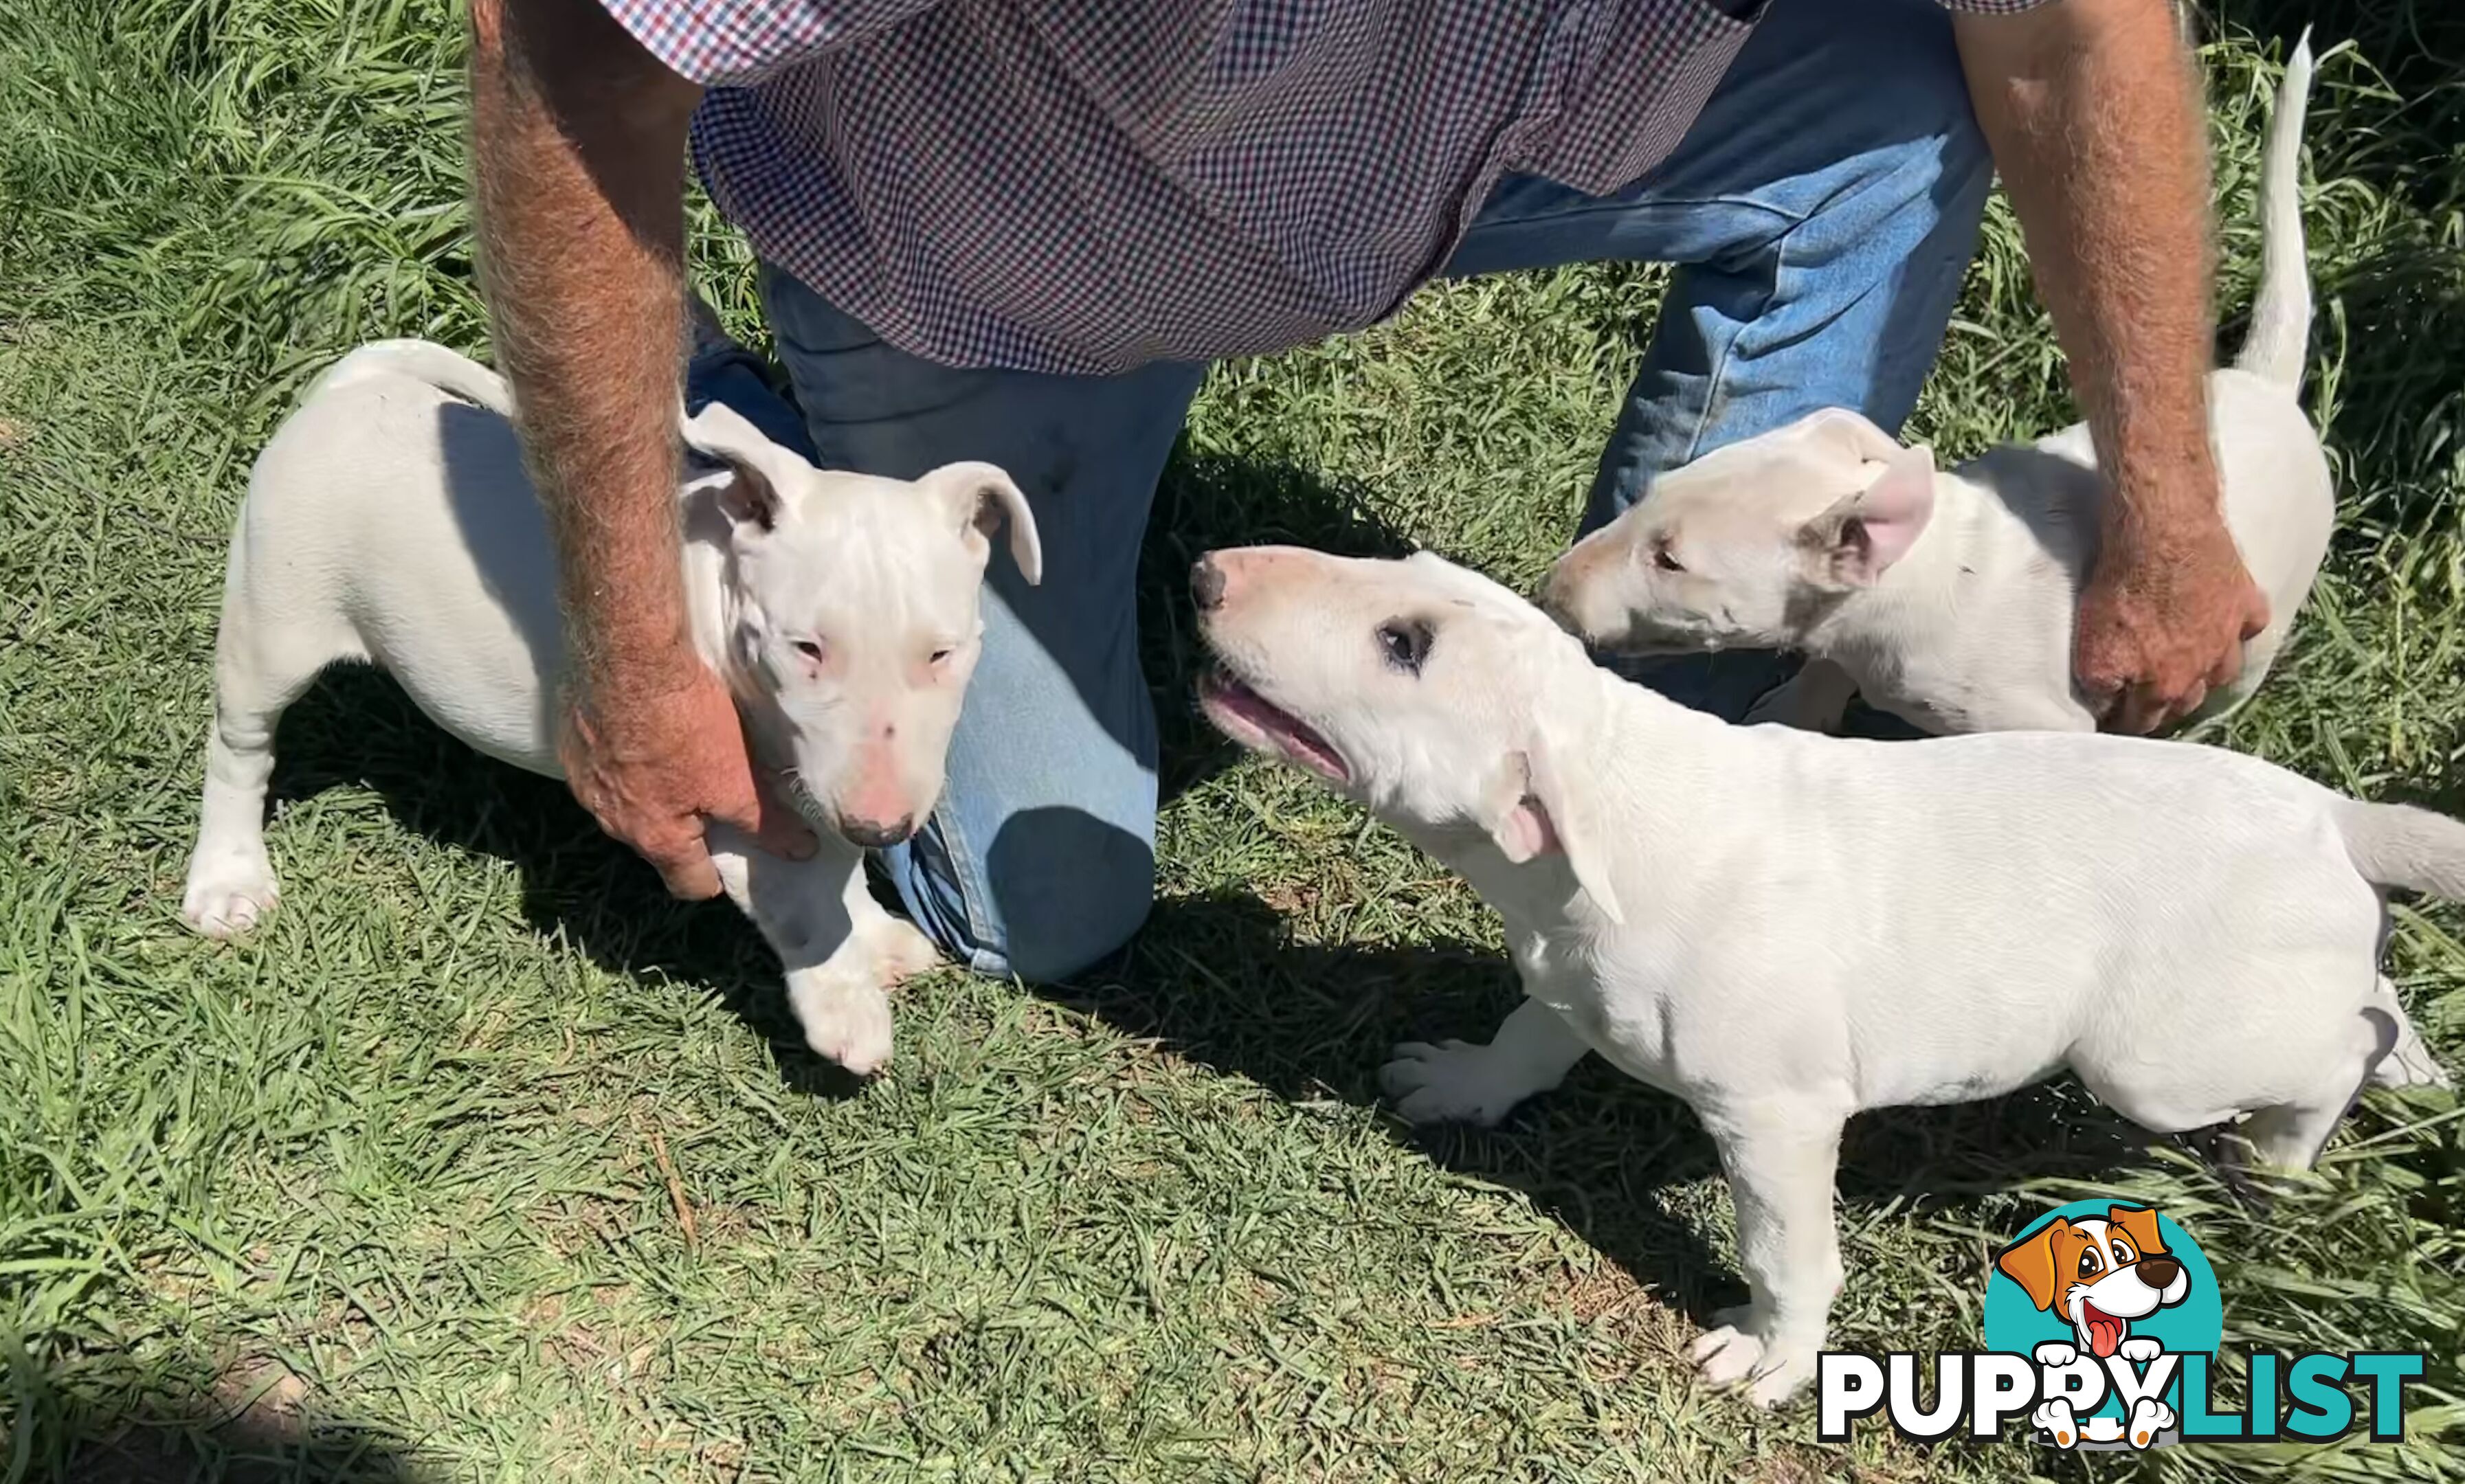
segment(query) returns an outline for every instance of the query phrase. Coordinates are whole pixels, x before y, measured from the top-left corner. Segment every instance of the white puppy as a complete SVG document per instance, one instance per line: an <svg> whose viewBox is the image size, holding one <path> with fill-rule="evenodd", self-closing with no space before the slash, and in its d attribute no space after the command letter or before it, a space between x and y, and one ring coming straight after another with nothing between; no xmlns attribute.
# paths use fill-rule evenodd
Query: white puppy
<svg viewBox="0 0 2465 1484"><path fill-rule="evenodd" d="M1825 410L1780 430L1718 450L1655 480L1645 498L1559 559L1542 604L1596 647L1636 653L1735 648L1798 650L1810 663L1747 716L1830 731L1853 693L1928 732L2094 728L2098 718L2073 681L2076 598L2096 557L2104 487L2084 423L2031 445L1999 447L1951 474L1937 474L1928 450L1904 448L1855 411ZM2306 42L2290 58L2266 150L2261 189L2265 269L2250 333L2236 365L2210 376L2208 398L2227 525L2271 609L2267 627L2244 645L2238 678L2210 694L2188 721L2223 714L2257 688L2292 626L2322 559L2335 517L2331 476L2318 438L2298 403L2311 307L2297 194L2297 156L2311 63Z"/></svg>
<svg viewBox="0 0 2465 1484"><path fill-rule="evenodd" d="M1428 554L1386 563L1265 546L1210 554L1192 576L1204 634L1224 667L1202 692L1207 715L1232 739L1303 767L1461 874L1499 915L1527 998L1488 1044L1402 1045L1382 1078L1405 1118L1491 1122L1561 1079L1588 1050L1692 1105L1715 1141L1733 1189L1750 1301L1697 1344L1703 1374L1777 1404L1810 1377L1841 1271L1831 1205L1842 1124L1858 1110L1987 1098L2071 1068L2099 1099L2151 1130L2182 1132L2232 1120L2266 1161L2298 1166L2314 1160L2363 1083L2441 1080L2376 962L2387 915L2376 882L2465 897L2465 825L2421 810L2355 802L2261 761L2208 747L2099 734L2011 732L1901 742L1862 742L1774 726L1735 727L1616 678L1536 609L1493 583Z"/></svg>
<svg viewBox="0 0 2465 1484"><path fill-rule="evenodd" d="M765 853L732 831L714 831L714 856L727 890L785 962L790 1004L812 1048L860 1074L880 1067L892 1051L885 986L936 961L928 941L876 904L864 881L861 848L901 841L926 817L942 787L944 754L980 646L979 592L992 531L1007 520L1011 552L1030 583L1039 575L1038 533L1022 495L1001 470L980 462L948 465L913 483L818 471L717 403L683 424L684 442L722 466L683 485L684 575L695 647L735 696L754 751L822 836L815 855L798 862ZM481 753L553 777L563 653L551 542L521 460L505 384L487 368L433 343L388 341L356 350L318 380L256 462L232 543L216 656L216 715L183 914L199 931L222 938L248 930L275 902L278 888L261 830L277 720L325 666L369 661L391 673L426 715Z"/></svg>

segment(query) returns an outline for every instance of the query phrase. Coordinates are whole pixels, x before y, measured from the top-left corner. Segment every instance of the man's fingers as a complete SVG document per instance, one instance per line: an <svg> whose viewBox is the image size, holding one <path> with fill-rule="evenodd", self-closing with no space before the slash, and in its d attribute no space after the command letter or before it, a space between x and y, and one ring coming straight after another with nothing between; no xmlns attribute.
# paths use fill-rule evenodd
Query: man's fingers
<svg viewBox="0 0 2465 1484"><path fill-rule="evenodd" d="M2119 667L2108 664L2083 650L2075 656L2075 679L2084 702L2101 724L2111 725L2133 687Z"/></svg>
<svg viewBox="0 0 2465 1484"><path fill-rule="evenodd" d="M694 900L709 899L721 894L722 884L705 845L697 837L684 847L673 848L655 853L645 847L642 852L657 869L670 894L681 899Z"/></svg>
<svg viewBox="0 0 2465 1484"><path fill-rule="evenodd" d="M2081 614L2083 630L2076 635L2072 658L2075 684L2090 709L2102 719L2120 702L2125 688L2123 668L2109 661L2106 645L2085 629L2087 614Z"/></svg>
<svg viewBox="0 0 2465 1484"><path fill-rule="evenodd" d="M2161 686L2153 682L2143 682L2126 688L2113 711L2104 719L2108 730L2125 734L2145 736L2170 728L2194 713L2209 696L2211 686L2199 679L2178 686Z"/></svg>
<svg viewBox="0 0 2465 1484"><path fill-rule="evenodd" d="M2166 702L2152 687L2143 684L2126 688L2114 711L2110 715L2109 723L2112 730L2131 735L2144 736L2155 730L2165 720L2169 708Z"/></svg>
<svg viewBox="0 0 2465 1484"><path fill-rule="evenodd" d="M2198 711L2209 696L2210 688L2208 684L2196 682L2172 703L2159 720L2159 727L2170 727L2187 719Z"/></svg>
<svg viewBox="0 0 2465 1484"><path fill-rule="evenodd" d="M721 896L722 886L715 866L706 854L698 862L683 862L662 873L662 879L672 897L685 900L705 900Z"/></svg>
<svg viewBox="0 0 2465 1484"><path fill-rule="evenodd" d="M814 831L781 797L780 783L766 779L758 783L755 790L757 817L753 831L763 851L793 861L811 858L818 848Z"/></svg>
<svg viewBox="0 0 2465 1484"><path fill-rule="evenodd" d="M810 859L817 848L811 830L780 799L780 784L768 778L758 778L748 769L742 789L732 789L725 804L703 810L705 820L729 826L753 837L758 847L767 853L794 860Z"/></svg>

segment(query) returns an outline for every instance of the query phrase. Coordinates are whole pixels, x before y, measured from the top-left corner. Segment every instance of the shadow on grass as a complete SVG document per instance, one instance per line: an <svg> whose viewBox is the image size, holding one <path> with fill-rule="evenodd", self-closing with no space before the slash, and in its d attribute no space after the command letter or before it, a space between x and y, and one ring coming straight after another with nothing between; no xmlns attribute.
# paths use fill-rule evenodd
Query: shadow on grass
<svg viewBox="0 0 2465 1484"><path fill-rule="evenodd" d="M37 1433L52 1429L63 1442L59 1452L48 1459L36 1453L25 1477L61 1484L418 1484L444 1477L444 1471L421 1460L400 1438L354 1422L319 1413L287 1371L275 1367L273 1384L245 1372L228 1373L195 1388L192 1401L156 1400L125 1412L86 1406L68 1419L37 1417Z"/></svg>
<svg viewBox="0 0 2465 1484"><path fill-rule="evenodd" d="M784 1077L808 1091L843 1088L833 1068L806 1051L783 999L780 963L742 914L724 899L692 904L671 898L651 868L602 833L558 780L540 777L475 753L427 720L390 678L371 669L340 667L323 675L280 720L270 797L276 808L341 786L375 791L400 824L438 843L513 862L521 875L524 915L541 932L560 938L606 968L713 992L774 1046Z"/></svg>
<svg viewBox="0 0 2465 1484"><path fill-rule="evenodd" d="M748 923L728 903L682 904L668 898L653 872L599 833L560 785L479 758L424 720L392 682L369 671L330 673L283 719L274 792L278 800L306 797L341 782L373 788L404 824L439 842L515 862L531 921L611 969L716 994L771 1044L784 1082L827 1096L854 1083L806 1050L779 992L780 967ZM1327 947L1294 941L1284 914L1255 896L1163 900L1137 941L1071 985L1037 991L1206 1065L1252 1079L1288 1098L1376 1102L1376 1070L1398 1039L1488 1038L1517 994L1512 970L1496 952L1469 943ZM1662 1194L1718 1171L1717 1157L1688 1110L1591 1059L1558 1095L1535 1100L1496 1131L1394 1128L1395 1137L1450 1167L1522 1190L1640 1280L1702 1315L1737 1283ZM1374 518L1359 492L1337 489L1297 470L1200 457L1178 459L1163 492L1141 570L1144 659L1158 698L1166 795L1197 786L1237 754L1195 719L1185 698L1200 654L1182 587L1190 561L1214 545L1284 540L1354 554L1394 554L1406 544ZM1841 1185L1847 1201L1929 1207L2046 1176L2093 1176L2132 1159L2144 1137L2073 1091L2037 1088L1990 1104L1865 1119L1852 1128Z"/></svg>
<svg viewBox="0 0 2465 1484"><path fill-rule="evenodd" d="M1487 1039L1520 996L1512 968L1495 950L1463 941L1370 949L1295 942L1285 916L1254 896L1227 894L1160 901L1145 930L1115 962L1044 996L1217 1070L1245 1076L1290 1099L1376 1103L1378 1069L1398 1040ZM1391 1125L1392 1136L1449 1168L1521 1190L1588 1244L1699 1318L1743 1295L1736 1271L1709 1251L1693 1223L1670 1210L1669 1191L1720 1172L1715 1149L1687 1107L1588 1057L1558 1092L1526 1102L1495 1130ZM1896 1110L1854 1120L1845 1142L1838 1188L1846 1207L1886 1206L1920 1213L2044 1178L2093 1179L2137 1163L2151 1138L2067 1083L2031 1088L1999 1099L1949 1108Z"/></svg>

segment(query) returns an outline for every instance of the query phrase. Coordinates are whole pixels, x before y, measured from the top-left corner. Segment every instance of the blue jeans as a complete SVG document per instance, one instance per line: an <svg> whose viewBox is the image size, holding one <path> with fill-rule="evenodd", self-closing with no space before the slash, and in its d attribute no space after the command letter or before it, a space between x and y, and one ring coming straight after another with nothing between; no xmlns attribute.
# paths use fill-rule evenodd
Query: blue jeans
<svg viewBox="0 0 2465 1484"><path fill-rule="evenodd" d="M952 459L986 459L1009 469L1035 509L1045 548L1043 585L1029 588L998 550L988 582L985 650L950 749L946 789L929 829L884 859L907 910L945 951L982 972L1043 982L1069 976L1126 942L1150 908L1157 790L1155 716L1137 660L1133 573L1152 495L1206 366L1164 362L1115 376L1077 377L939 366L895 349L791 277L765 274L765 306L795 394L789 407L741 353L698 364L687 378L691 405L718 396L822 464L907 478ZM1888 430L1904 420L1936 357L1976 234L1991 173L1945 17L1931 0L1776 0L1677 153L1616 196L1589 197L1528 176L1500 183L1445 271L1452 277L1607 259L1679 264L1639 373L1621 407L1584 517L1587 530L1625 510L1659 472L1825 406L1855 407ZM1652 681L1691 702L1734 716L1774 677L1769 667L1726 658Z"/></svg>

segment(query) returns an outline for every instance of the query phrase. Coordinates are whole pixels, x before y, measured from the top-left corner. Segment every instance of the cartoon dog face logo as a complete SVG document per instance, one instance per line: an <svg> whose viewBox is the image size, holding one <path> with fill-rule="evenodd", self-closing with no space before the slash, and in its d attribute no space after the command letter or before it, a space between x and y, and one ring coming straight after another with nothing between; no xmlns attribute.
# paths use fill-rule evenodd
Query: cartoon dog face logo
<svg viewBox="0 0 2465 1484"><path fill-rule="evenodd" d="M2182 1262L2165 1252L2155 1209L2110 1207L2106 1218L2057 1219L1997 1254L1996 1268L2022 1286L2034 1307L2068 1319L2078 1338L2078 1349L2101 1360L2116 1353L2129 1333L2130 1321L2183 1301L2190 1283Z"/></svg>

